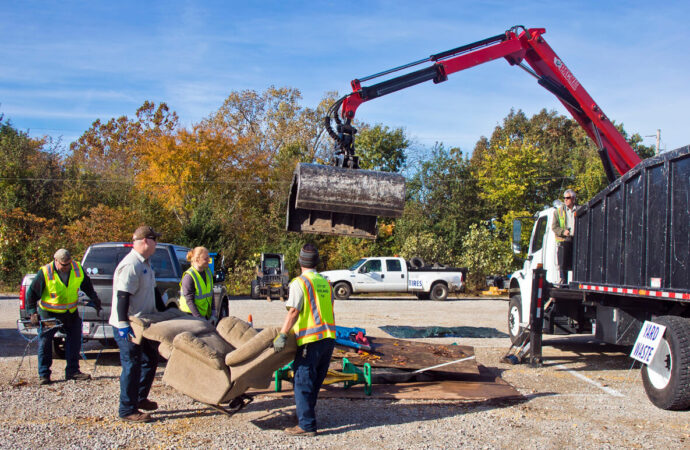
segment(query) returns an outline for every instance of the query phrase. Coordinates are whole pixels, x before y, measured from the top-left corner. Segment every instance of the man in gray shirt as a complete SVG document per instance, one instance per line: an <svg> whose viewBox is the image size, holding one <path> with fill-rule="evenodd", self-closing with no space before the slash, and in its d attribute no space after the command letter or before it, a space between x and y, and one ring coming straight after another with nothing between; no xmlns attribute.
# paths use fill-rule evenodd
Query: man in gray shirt
<svg viewBox="0 0 690 450"><path fill-rule="evenodd" d="M155 252L156 242L161 235L148 226L141 226L133 233L133 249L118 265L114 272L112 306L109 322L115 329L115 338L120 350L120 358L122 369L120 380L120 395L119 416L123 421L134 422L148 422L152 419L149 413L141 412L140 409L150 411L158 409L157 403L147 399L154 380L158 361L157 343L145 339L138 345L132 342L133 332L129 322L129 317L165 310L165 306L156 288L154 272L149 259Z"/></svg>

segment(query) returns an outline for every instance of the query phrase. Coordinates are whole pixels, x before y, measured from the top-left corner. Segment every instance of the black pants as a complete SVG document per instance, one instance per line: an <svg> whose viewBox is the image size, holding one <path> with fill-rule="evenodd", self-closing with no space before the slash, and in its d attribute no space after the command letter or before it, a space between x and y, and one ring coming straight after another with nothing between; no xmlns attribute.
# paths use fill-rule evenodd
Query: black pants
<svg viewBox="0 0 690 450"><path fill-rule="evenodd" d="M559 270L559 274L560 278L563 282L567 282L567 272L572 269L572 251L573 245L572 240L568 240L559 243L557 247L557 258Z"/></svg>

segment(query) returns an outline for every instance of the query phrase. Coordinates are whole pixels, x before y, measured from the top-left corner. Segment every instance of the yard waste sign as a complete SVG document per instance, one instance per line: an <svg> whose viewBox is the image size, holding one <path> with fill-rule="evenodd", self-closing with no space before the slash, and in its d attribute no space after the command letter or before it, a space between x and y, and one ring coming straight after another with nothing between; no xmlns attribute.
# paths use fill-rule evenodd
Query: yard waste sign
<svg viewBox="0 0 690 450"><path fill-rule="evenodd" d="M630 357L639 361L645 364L649 364L653 357L663 336L666 327L649 321L645 321L635 343L631 352Z"/></svg>

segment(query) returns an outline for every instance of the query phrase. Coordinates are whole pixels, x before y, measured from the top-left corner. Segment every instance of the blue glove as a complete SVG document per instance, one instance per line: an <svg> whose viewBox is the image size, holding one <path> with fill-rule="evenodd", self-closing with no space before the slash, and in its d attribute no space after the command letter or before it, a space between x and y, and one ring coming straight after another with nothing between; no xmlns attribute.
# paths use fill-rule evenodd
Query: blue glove
<svg viewBox="0 0 690 450"><path fill-rule="evenodd" d="M275 353L278 353L284 350L285 346L286 346L287 336L285 333L281 333L273 340L273 345Z"/></svg>
<svg viewBox="0 0 690 450"><path fill-rule="evenodd" d="M131 327L129 326L122 328L118 328L118 334L120 338L123 338L128 340L131 341L135 336Z"/></svg>

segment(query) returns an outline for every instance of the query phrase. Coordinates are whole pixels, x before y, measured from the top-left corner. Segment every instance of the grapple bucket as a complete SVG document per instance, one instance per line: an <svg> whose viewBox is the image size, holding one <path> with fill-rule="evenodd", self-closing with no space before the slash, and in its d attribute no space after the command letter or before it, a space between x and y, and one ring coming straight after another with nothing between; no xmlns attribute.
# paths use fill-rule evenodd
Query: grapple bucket
<svg viewBox="0 0 690 450"><path fill-rule="evenodd" d="M289 199L286 226L287 231L307 233L328 234L375 239L377 234L377 216L392 217L401 217L404 208L405 198L405 179L401 174L301 163L295 169Z"/></svg>

